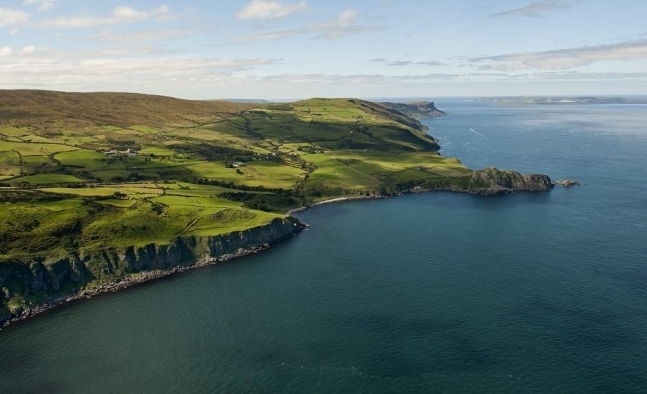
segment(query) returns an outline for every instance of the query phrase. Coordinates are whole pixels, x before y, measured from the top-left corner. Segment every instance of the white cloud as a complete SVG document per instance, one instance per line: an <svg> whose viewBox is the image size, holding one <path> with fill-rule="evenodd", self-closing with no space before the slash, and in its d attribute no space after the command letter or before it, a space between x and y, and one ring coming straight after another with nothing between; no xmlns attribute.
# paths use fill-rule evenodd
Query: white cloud
<svg viewBox="0 0 647 394"><path fill-rule="evenodd" d="M118 89L136 91L145 84L150 89L155 89L159 86L184 86L191 81L221 81L233 78L240 73L248 72L256 68L281 63L281 59L261 58L214 58L189 56L179 57L169 53L159 53L149 48L120 48L98 51L59 51L29 46L21 49L13 49L9 47L0 47L0 73L3 77L0 81L0 87L42 88L63 87L67 90L113 90Z"/></svg>
<svg viewBox="0 0 647 394"><path fill-rule="evenodd" d="M244 35L232 36L231 41L240 43L251 42L271 41L285 39L300 35L313 35L314 38L321 39L333 39L352 34L357 34L371 31L384 29L384 27L376 26L367 26L359 25L355 22L356 16L356 12L351 9L347 9L339 14L335 19L318 23L311 23L302 28L296 29L274 31Z"/></svg>
<svg viewBox="0 0 647 394"><path fill-rule="evenodd" d="M44 27L67 28L83 28L104 26L131 23L145 20L151 17L156 20L166 20L173 17L168 6L161 6L149 11L139 11L127 6L120 6L113 9L110 15L105 17L92 16L74 17L61 17L39 21L36 25Z"/></svg>
<svg viewBox="0 0 647 394"><path fill-rule="evenodd" d="M20 25L26 23L30 18L30 14L23 11L0 7L0 27Z"/></svg>
<svg viewBox="0 0 647 394"><path fill-rule="evenodd" d="M42 12L43 11L47 11L55 7L56 0L24 0L23 3L25 5L35 5L37 10Z"/></svg>
<svg viewBox="0 0 647 394"><path fill-rule="evenodd" d="M21 53L26 54L30 54L35 52L36 51L36 47L32 46L25 46L21 51Z"/></svg>
<svg viewBox="0 0 647 394"><path fill-rule="evenodd" d="M536 17L548 15L550 12L571 7L562 1L540 0L542 1L535 1L525 6L489 15L490 17L511 16L519 16Z"/></svg>
<svg viewBox="0 0 647 394"><path fill-rule="evenodd" d="M101 42L114 43L122 43L127 40L128 42L159 41L163 41L180 38L205 32L204 31L194 30L170 29L161 29L159 30L147 30L123 32L116 32L109 30L105 30L91 37Z"/></svg>
<svg viewBox="0 0 647 394"><path fill-rule="evenodd" d="M433 61L421 61L399 60L391 60L388 58L375 58L368 61L369 62L377 63L381 63L385 64L389 66L407 66L411 65L432 66L445 66L446 64L441 62Z"/></svg>
<svg viewBox="0 0 647 394"><path fill-rule="evenodd" d="M315 23L307 25L307 30L320 33L317 38L326 39L335 39L345 35L356 34L383 29L383 27L375 26L366 26L358 25L355 21L357 15L355 11L351 9L346 9L339 14L338 17L332 20L319 23Z"/></svg>
<svg viewBox="0 0 647 394"><path fill-rule="evenodd" d="M494 63L481 66L480 69L490 69L504 71L514 71L530 69L549 70L562 70L591 64L595 62L609 60L622 60L647 59L647 40L637 40L613 44L581 47L539 52L516 53L472 59L476 62L487 61Z"/></svg>
<svg viewBox="0 0 647 394"><path fill-rule="evenodd" d="M137 11L132 8L125 6L121 6L114 8L109 19L113 23L125 23L135 21L140 21L146 19L148 15L148 13L144 11Z"/></svg>
<svg viewBox="0 0 647 394"><path fill-rule="evenodd" d="M6 46L8 47L0 47L0 57L8 58L12 58L12 61L16 59L25 59L30 56L34 55L45 50L44 48L37 48L34 46L26 46L21 49L14 50L13 48ZM0 61L0 66L4 65Z"/></svg>
<svg viewBox="0 0 647 394"><path fill-rule="evenodd" d="M117 47L101 50L56 51L51 49L29 46L21 48L0 47L0 89L22 88L49 89L75 91L124 91L163 94L191 98L244 97L263 95L269 98L285 97L289 98L319 96L362 96L407 95L422 94L440 86L447 86L449 94L461 86L495 86L500 86L514 93L520 83L534 83L538 86L543 86L547 83L569 83L575 81L592 84L601 81L629 81L645 85L647 81L647 72L621 73L605 73L566 71L554 71L531 73L476 72L464 73L430 73L412 74L405 71L397 74L279 74L269 75L257 69L282 63L282 59L258 58L218 58L183 56L150 48ZM472 95L479 90L465 91ZM379 62L390 59L375 59Z"/></svg>
<svg viewBox="0 0 647 394"><path fill-rule="evenodd" d="M356 12L351 9L346 9L340 13L336 19L324 22L310 24L309 27L311 30L330 31L340 30L349 26L353 23L356 17Z"/></svg>
<svg viewBox="0 0 647 394"><path fill-rule="evenodd" d="M12 28L10 32L10 35L14 35L18 34L19 30L18 28Z"/></svg>
<svg viewBox="0 0 647 394"><path fill-rule="evenodd" d="M270 32L254 34L245 35L241 35L232 37L232 41L241 43L248 42L272 41L277 40L284 39L296 36L303 33L305 31L297 29L292 30L287 30Z"/></svg>
<svg viewBox="0 0 647 394"><path fill-rule="evenodd" d="M166 5L161 5L150 12L152 18L157 21L165 21L175 19L176 17L171 11L170 7Z"/></svg>
<svg viewBox="0 0 647 394"><path fill-rule="evenodd" d="M251 0L253 1L236 13L236 17L243 20L250 19L275 19L282 18L291 14L303 12L307 9L306 1L300 1L297 3L286 4L278 1L264 0Z"/></svg>
<svg viewBox="0 0 647 394"><path fill-rule="evenodd" d="M515 72L531 70L533 67L520 63L499 63L495 64L488 64L479 66L477 70L483 71L487 71L489 70L502 72L507 73L513 73Z"/></svg>
<svg viewBox="0 0 647 394"><path fill-rule="evenodd" d="M416 62L417 65L430 66L446 66L446 64L441 62L433 61L419 61L421 62Z"/></svg>

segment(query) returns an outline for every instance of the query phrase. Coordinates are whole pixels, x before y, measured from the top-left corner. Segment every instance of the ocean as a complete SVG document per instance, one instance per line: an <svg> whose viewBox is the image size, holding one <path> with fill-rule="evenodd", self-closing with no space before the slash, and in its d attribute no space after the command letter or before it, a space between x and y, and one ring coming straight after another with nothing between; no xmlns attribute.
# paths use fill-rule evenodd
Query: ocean
<svg viewBox="0 0 647 394"><path fill-rule="evenodd" d="M408 393L647 393L647 105L571 105L506 107L483 101L436 100L437 107L448 112L450 116L423 120L440 143L443 155L459 158L470 169L491 166L578 180L582 185L569 188L557 187L549 193L483 197L441 192L324 205L296 214L312 228L264 253L184 273L157 282L61 308L0 331L0 393L179 393L243 392Z"/></svg>

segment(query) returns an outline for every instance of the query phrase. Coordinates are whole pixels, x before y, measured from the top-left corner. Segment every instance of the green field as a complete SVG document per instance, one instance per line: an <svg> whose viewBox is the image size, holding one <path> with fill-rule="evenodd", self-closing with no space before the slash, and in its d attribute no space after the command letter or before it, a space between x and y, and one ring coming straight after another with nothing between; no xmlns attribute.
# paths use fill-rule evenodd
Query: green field
<svg viewBox="0 0 647 394"><path fill-rule="evenodd" d="M314 99L282 104L244 104L215 101L191 101L159 96L119 93L68 93L28 90L6 91L0 97L0 177L0 276L12 270L15 274L0 278L3 292L0 298L0 320L10 312L42 301L53 295L60 296L125 277L144 268L124 266L127 250L143 253L172 244L184 249L190 243L203 253L208 238L282 222L290 231L295 223L274 220L293 208L343 196L386 196L421 188L436 189L467 185L471 172L457 160L440 156L437 141L426 133L426 128L416 120L381 105L357 99ZM40 277L39 266L52 273L47 290L26 291Z"/></svg>
<svg viewBox="0 0 647 394"><path fill-rule="evenodd" d="M25 156L44 155L49 155L65 151L76 150L77 148L73 146L59 144L47 143L12 142L4 140L0 140L0 151L15 151Z"/></svg>
<svg viewBox="0 0 647 394"><path fill-rule="evenodd" d="M20 184L25 183L34 185L55 184L84 183L83 179L71 175L51 173L46 174L32 175L10 179L12 184Z"/></svg>
<svg viewBox="0 0 647 394"><path fill-rule="evenodd" d="M59 161L62 166L71 166L84 168L90 170L94 170L106 166L106 157L103 153L87 150L76 150L74 151L70 151L58 153L53 156L54 159Z"/></svg>
<svg viewBox="0 0 647 394"><path fill-rule="evenodd" d="M267 223L291 208L338 196L399 193L414 186L431 187L471 174L458 160L439 156L437 143L419 122L375 103L353 99L313 99L290 103L261 105L177 100L165 97L108 93L82 94L29 91L17 91L0 98L0 107L31 114L28 118L5 119L0 131L0 260L15 256L82 248L88 250L122 247L129 244L168 243L179 235L213 235L251 228Z"/></svg>
<svg viewBox="0 0 647 394"><path fill-rule="evenodd" d="M7 126L0 126L0 134L1 134L8 137L19 137L30 134L30 132L28 128L21 127Z"/></svg>

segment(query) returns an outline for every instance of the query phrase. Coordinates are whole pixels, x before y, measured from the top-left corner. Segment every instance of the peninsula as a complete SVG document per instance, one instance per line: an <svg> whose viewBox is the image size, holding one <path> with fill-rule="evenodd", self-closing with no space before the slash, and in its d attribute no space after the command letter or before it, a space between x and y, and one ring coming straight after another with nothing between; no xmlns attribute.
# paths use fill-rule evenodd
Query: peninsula
<svg viewBox="0 0 647 394"><path fill-rule="evenodd" d="M305 225L284 212L328 200L344 198L375 198L414 191L445 190L484 195L551 190L551 179L544 175L526 175L491 168L472 172L456 159L439 155L439 144L416 117L441 115L432 103L408 108L392 103L380 104L357 99L315 99L277 104L250 102L192 101L159 96L121 93L72 93L26 90L5 90L0 92L0 323L20 319L63 302L113 290L178 271L255 252L296 235Z"/></svg>

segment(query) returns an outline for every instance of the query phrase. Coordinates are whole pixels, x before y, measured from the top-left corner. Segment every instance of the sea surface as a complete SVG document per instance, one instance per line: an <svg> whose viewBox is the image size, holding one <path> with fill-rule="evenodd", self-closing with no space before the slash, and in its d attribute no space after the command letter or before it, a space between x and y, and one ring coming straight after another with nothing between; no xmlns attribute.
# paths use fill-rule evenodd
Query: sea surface
<svg viewBox="0 0 647 394"><path fill-rule="evenodd" d="M504 107L477 101L437 100L435 104L450 116L424 120L441 143L443 155L457 157L471 169L492 166L579 180L582 186L555 189L549 193L485 197L440 192L325 205L297 214L312 228L265 253L193 271L160 281L62 308L0 332L0 393L300 393L311 392L334 393L634 393L647 392L647 105L577 105Z"/></svg>

